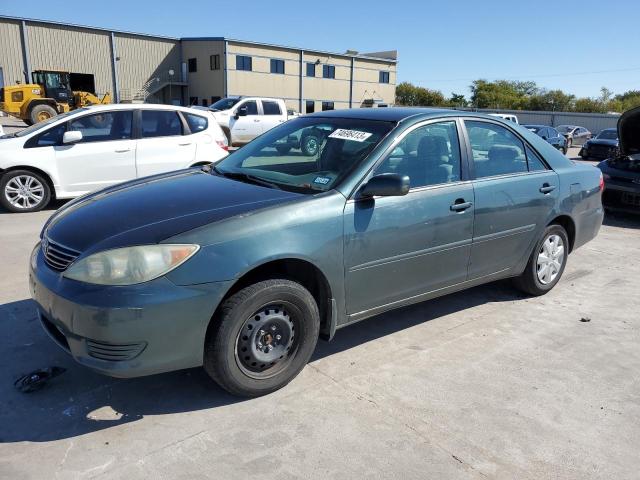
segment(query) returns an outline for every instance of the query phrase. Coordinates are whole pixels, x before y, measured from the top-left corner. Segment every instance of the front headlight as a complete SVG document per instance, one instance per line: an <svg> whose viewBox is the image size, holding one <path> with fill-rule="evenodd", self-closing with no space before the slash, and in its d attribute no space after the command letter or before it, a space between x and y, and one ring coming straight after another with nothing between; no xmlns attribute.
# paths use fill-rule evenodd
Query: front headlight
<svg viewBox="0 0 640 480"><path fill-rule="evenodd" d="M198 251L199 246L191 244L160 244L129 247L109 250L93 254L73 264L63 275L67 278L88 283L106 285L130 285L146 282L159 277L174 269L186 261Z"/></svg>
<svg viewBox="0 0 640 480"><path fill-rule="evenodd" d="M31 269L35 271L37 266L37 258L41 243L39 240L36 245L34 247L31 253L30 258L30 263Z"/></svg>

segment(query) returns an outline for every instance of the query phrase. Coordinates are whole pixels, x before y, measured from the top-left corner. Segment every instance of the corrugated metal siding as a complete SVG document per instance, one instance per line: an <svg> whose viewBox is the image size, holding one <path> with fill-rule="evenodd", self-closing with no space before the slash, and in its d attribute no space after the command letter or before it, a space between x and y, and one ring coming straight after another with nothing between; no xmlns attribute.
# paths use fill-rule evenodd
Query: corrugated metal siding
<svg viewBox="0 0 640 480"><path fill-rule="evenodd" d="M46 24L28 23L27 30L31 60L32 70L62 70L77 73L94 74L96 91L100 95L108 92L113 93L113 84L111 70L110 38L107 32L61 26L59 27Z"/></svg>
<svg viewBox="0 0 640 480"><path fill-rule="evenodd" d="M5 20L0 20L0 66L3 70L3 75L5 84L13 84L18 80L22 82L25 81L20 32L20 22Z"/></svg>
<svg viewBox="0 0 640 480"><path fill-rule="evenodd" d="M163 79L167 78L169 70L173 69L175 81L179 81L181 73L180 64L180 42L166 39L156 39L116 33L115 38L117 55L120 59L117 63L120 90L124 93L125 98L129 93L134 94L149 80L157 77Z"/></svg>

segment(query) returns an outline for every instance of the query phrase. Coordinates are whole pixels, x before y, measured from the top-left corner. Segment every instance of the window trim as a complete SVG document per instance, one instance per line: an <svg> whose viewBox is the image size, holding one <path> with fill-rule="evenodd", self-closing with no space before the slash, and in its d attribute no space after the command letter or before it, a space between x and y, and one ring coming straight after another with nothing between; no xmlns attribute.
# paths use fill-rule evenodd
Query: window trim
<svg viewBox="0 0 640 480"><path fill-rule="evenodd" d="M550 171L554 171L540 152L534 147L520 134L509 126L497 121L478 117L466 116L461 116L460 118L464 132L468 160L471 178L474 181L482 181L524 175L532 175L544 173ZM516 172L498 175L483 177L478 178L476 175L472 149L467 130L465 121L477 121L496 125L506 129L520 140L525 147L528 147L539 157L546 169L542 170L530 171L527 159L527 171L523 172ZM526 148L525 149L525 160L526 158Z"/></svg>
<svg viewBox="0 0 640 480"><path fill-rule="evenodd" d="M469 167L469 163L466 150L463 146L465 139L463 136L463 125L459 117L444 117L430 118L416 123L408 127L398 135L380 155L370 168L357 183L348 196L348 202L353 202L366 201L367 199L358 198L357 193L365 183L369 181L378 166L383 163L405 137L418 128L437 123L451 122L455 123L460 151L461 173L460 180L454 182L450 182L410 188L408 195L414 192L439 188L444 188L466 184L470 184L473 180L470 174ZM397 126L389 132L390 136L398 126Z"/></svg>

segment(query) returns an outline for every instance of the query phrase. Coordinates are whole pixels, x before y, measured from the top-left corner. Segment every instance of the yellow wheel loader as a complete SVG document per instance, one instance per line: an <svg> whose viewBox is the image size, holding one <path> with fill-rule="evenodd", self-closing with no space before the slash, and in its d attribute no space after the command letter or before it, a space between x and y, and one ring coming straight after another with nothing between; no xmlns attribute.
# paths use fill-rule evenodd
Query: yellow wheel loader
<svg viewBox="0 0 640 480"><path fill-rule="evenodd" d="M58 114L86 106L97 104L111 104L111 96L107 93L101 98L89 92L83 91L72 91L70 85L70 72L48 71L39 70L32 72L33 84L19 84L6 86L0 90L0 109L8 114L21 119L29 125L46 120Z"/></svg>

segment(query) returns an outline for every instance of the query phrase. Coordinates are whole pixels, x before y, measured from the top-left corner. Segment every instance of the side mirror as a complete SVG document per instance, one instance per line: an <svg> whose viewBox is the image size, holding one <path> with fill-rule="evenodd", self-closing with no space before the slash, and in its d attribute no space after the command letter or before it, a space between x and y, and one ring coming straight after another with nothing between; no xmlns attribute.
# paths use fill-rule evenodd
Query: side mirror
<svg viewBox="0 0 640 480"><path fill-rule="evenodd" d="M82 140L83 136L82 132L78 131L66 131L63 135L62 143L65 144L73 144L78 142Z"/></svg>
<svg viewBox="0 0 640 480"><path fill-rule="evenodd" d="M235 113L234 118L237 119L242 116L247 116L248 113L247 108L246 106L241 106L243 107L238 108Z"/></svg>
<svg viewBox="0 0 640 480"><path fill-rule="evenodd" d="M410 180L409 176L390 173L373 176L361 189L360 192L360 197L365 198L370 198L376 196L404 196L409 192L410 186Z"/></svg>

